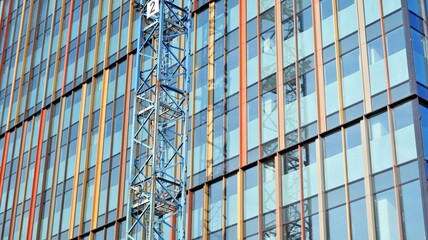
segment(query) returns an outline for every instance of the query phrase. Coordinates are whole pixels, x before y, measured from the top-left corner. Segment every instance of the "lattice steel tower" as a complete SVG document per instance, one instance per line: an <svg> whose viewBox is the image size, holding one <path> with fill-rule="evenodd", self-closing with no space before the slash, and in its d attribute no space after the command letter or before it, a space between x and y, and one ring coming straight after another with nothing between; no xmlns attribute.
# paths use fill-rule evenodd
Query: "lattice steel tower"
<svg viewBox="0 0 428 240"><path fill-rule="evenodd" d="M181 4L176 0L141 0L133 2L134 9L139 12L138 43L134 78L135 84L134 88L133 131L132 158L130 162L129 173L127 231L127 239L181 239L185 238L186 175L187 131L190 75L189 71L190 51L191 0L185 0Z"/></svg>

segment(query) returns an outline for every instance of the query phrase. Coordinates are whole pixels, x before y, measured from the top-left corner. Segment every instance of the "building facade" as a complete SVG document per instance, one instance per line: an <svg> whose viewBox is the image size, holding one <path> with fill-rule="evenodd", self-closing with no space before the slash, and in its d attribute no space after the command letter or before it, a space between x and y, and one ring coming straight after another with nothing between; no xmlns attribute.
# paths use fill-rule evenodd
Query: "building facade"
<svg viewBox="0 0 428 240"><path fill-rule="evenodd" d="M427 28L428 4L423 0L195 0L193 12L191 113L188 164L187 239L426 239L428 235L428 69ZM0 7L0 239L125 239L126 229L128 168L132 135L133 79L137 33L136 14L129 0L2 0Z"/></svg>

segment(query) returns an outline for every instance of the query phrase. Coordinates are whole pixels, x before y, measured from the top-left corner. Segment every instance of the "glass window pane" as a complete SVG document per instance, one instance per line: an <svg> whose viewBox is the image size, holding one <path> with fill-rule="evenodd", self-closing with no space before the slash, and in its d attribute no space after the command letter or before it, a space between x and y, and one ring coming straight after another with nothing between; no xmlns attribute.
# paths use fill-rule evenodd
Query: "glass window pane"
<svg viewBox="0 0 428 240"><path fill-rule="evenodd" d="M412 106L412 102L408 102L393 109L394 123L395 142L396 146L397 159L397 163L400 164L414 159L417 157L414 124Z"/></svg>
<svg viewBox="0 0 428 240"><path fill-rule="evenodd" d="M245 179L244 200L244 219L248 219L257 216L258 212L258 180L257 167L253 167L245 171Z"/></svg>
<svg viewBox="0 0 428 240"><path fill-rule="evenodd" d="M361 200L353 202L350 204L351 218L351 229L352 239L355 240L364 240L368 239L367 219L366 208L366 203L365 199L361 199Z"/></svg>
<svg viewBox="0 0 428 240"><path fill-rule="evenodd" d="M295 202L299 200L300 198L299 194L300 190L299 177L299 165L298 150L296 149L286 153L283 157L282 183L283 193L283 205L285 206Z"/></svg>
<svg viewBox="0 0 428 240"><path fill-rule="evenodd" d="M222 203L223 195L222 193L223 185L222 181L214 183L210 186L210 190L209 217L208 219L209 223L209 231L213 232L218 230L221 229L222 225Z"/></svg>
<svg viewBox="0 0 428 240"><path fill-rule="evenodd" d="M392 189L385 192L379 193L374 196L375 205L375 209L376 229L377 239L382 240L398 240L398 234L397 230L398 230L397 218L395 198L394 189Z"/></svg>
<svg viewBox="0 0 428 240"><path fill-rule="evenodd" d="M347 225L346 214L346 210L345 206L341 206L327 211L327 231L328 239L331 240L340 240L347 239Z"/></svg>
<svg viewBox="0 0 428 240"><path fill-rule="evenodd" d="M364 173L364 169L363 152L361 142L361 138L360 125L356 123L356 125L349 127L345 129L346 149L347 166L348 172L348 181L351 182L358 179L363 177Z"/></svg>
<svg viewBox="0 0 428 240"><path fill-rule="evenodd" d="M370 148L371 162L372 172L375 173L385 169L392 166L392 160L391 149L389 128L388 121L388 114L385 112L369 119Z"/></svg>
<svg viewBox="0 0 428 240"><path fill-rule="evenodd" d="M276 196L275 175L275 164L274 160L270 160L262 164L263 192L263 213L265 213L276 209Z"/></svg>
<svg viewBox="0 0 428 240"><path fill-rule="evenodd" d="M342 145L342 141L341 132L339 131L324 138L324 170L325 186L325 190L328 190L344 184L344 173L343 160Z"/></svg>
<svg viewBox="0 0 428 240"><path fill-rule="evenodd" d="M425 234L424 227L424 221L422 203L421 190L420 186L419 181L414 181L401 187L402 212L403 220L404 235L405 239L422 239Z"/></svg>

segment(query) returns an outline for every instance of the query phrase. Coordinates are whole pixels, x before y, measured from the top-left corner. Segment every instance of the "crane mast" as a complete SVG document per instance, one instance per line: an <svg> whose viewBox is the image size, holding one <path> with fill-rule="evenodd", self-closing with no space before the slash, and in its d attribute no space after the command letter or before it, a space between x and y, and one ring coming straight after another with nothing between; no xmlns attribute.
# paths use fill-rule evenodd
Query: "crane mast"
<svg viewBox="0 0 428 240"><path fill-rule="evenodd" d="M129 168L127 230L127 239L185 239L185 233L187 144L190 76L189 68L190 50L191 0L185 0L181 3L177 0L139 0L133 2L133 7L138 13L138 42L136 55L134 80L133 131L133 139L131 149L131 158Z"/></svg>

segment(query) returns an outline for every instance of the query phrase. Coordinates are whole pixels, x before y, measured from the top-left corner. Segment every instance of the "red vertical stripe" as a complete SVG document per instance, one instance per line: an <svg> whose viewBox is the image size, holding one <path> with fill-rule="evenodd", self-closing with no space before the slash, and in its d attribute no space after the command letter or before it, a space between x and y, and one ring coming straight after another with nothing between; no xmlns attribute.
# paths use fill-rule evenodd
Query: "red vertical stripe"
<svg viewBox="0 0 428 240"><path fill-rule="evenodd" d="M64 59L64 64L63 79L62 84L61 95L64 95L65 91L65 87L67 74L68 63L69 51L70 46L71 28L73 20L73 14L74 4L74 0L71 0L70 5L69 19L68 26L67 38L66 51ZM77 54L74 56L77 57Z"/></svg>
<svg viewBox="0 0 428 240"><path fill-rule="evenodd" d="M40 124L39 134L38 138L35 165L33 183L32 193L31 198L29 216L28 225L27 240L31 240L32 239L32 235L34 220L35 209L37 193L38 182L39 178L40 166L42 150L43 136L44 132L45 120L46 109L43 109L41 113Z"/></svg>

